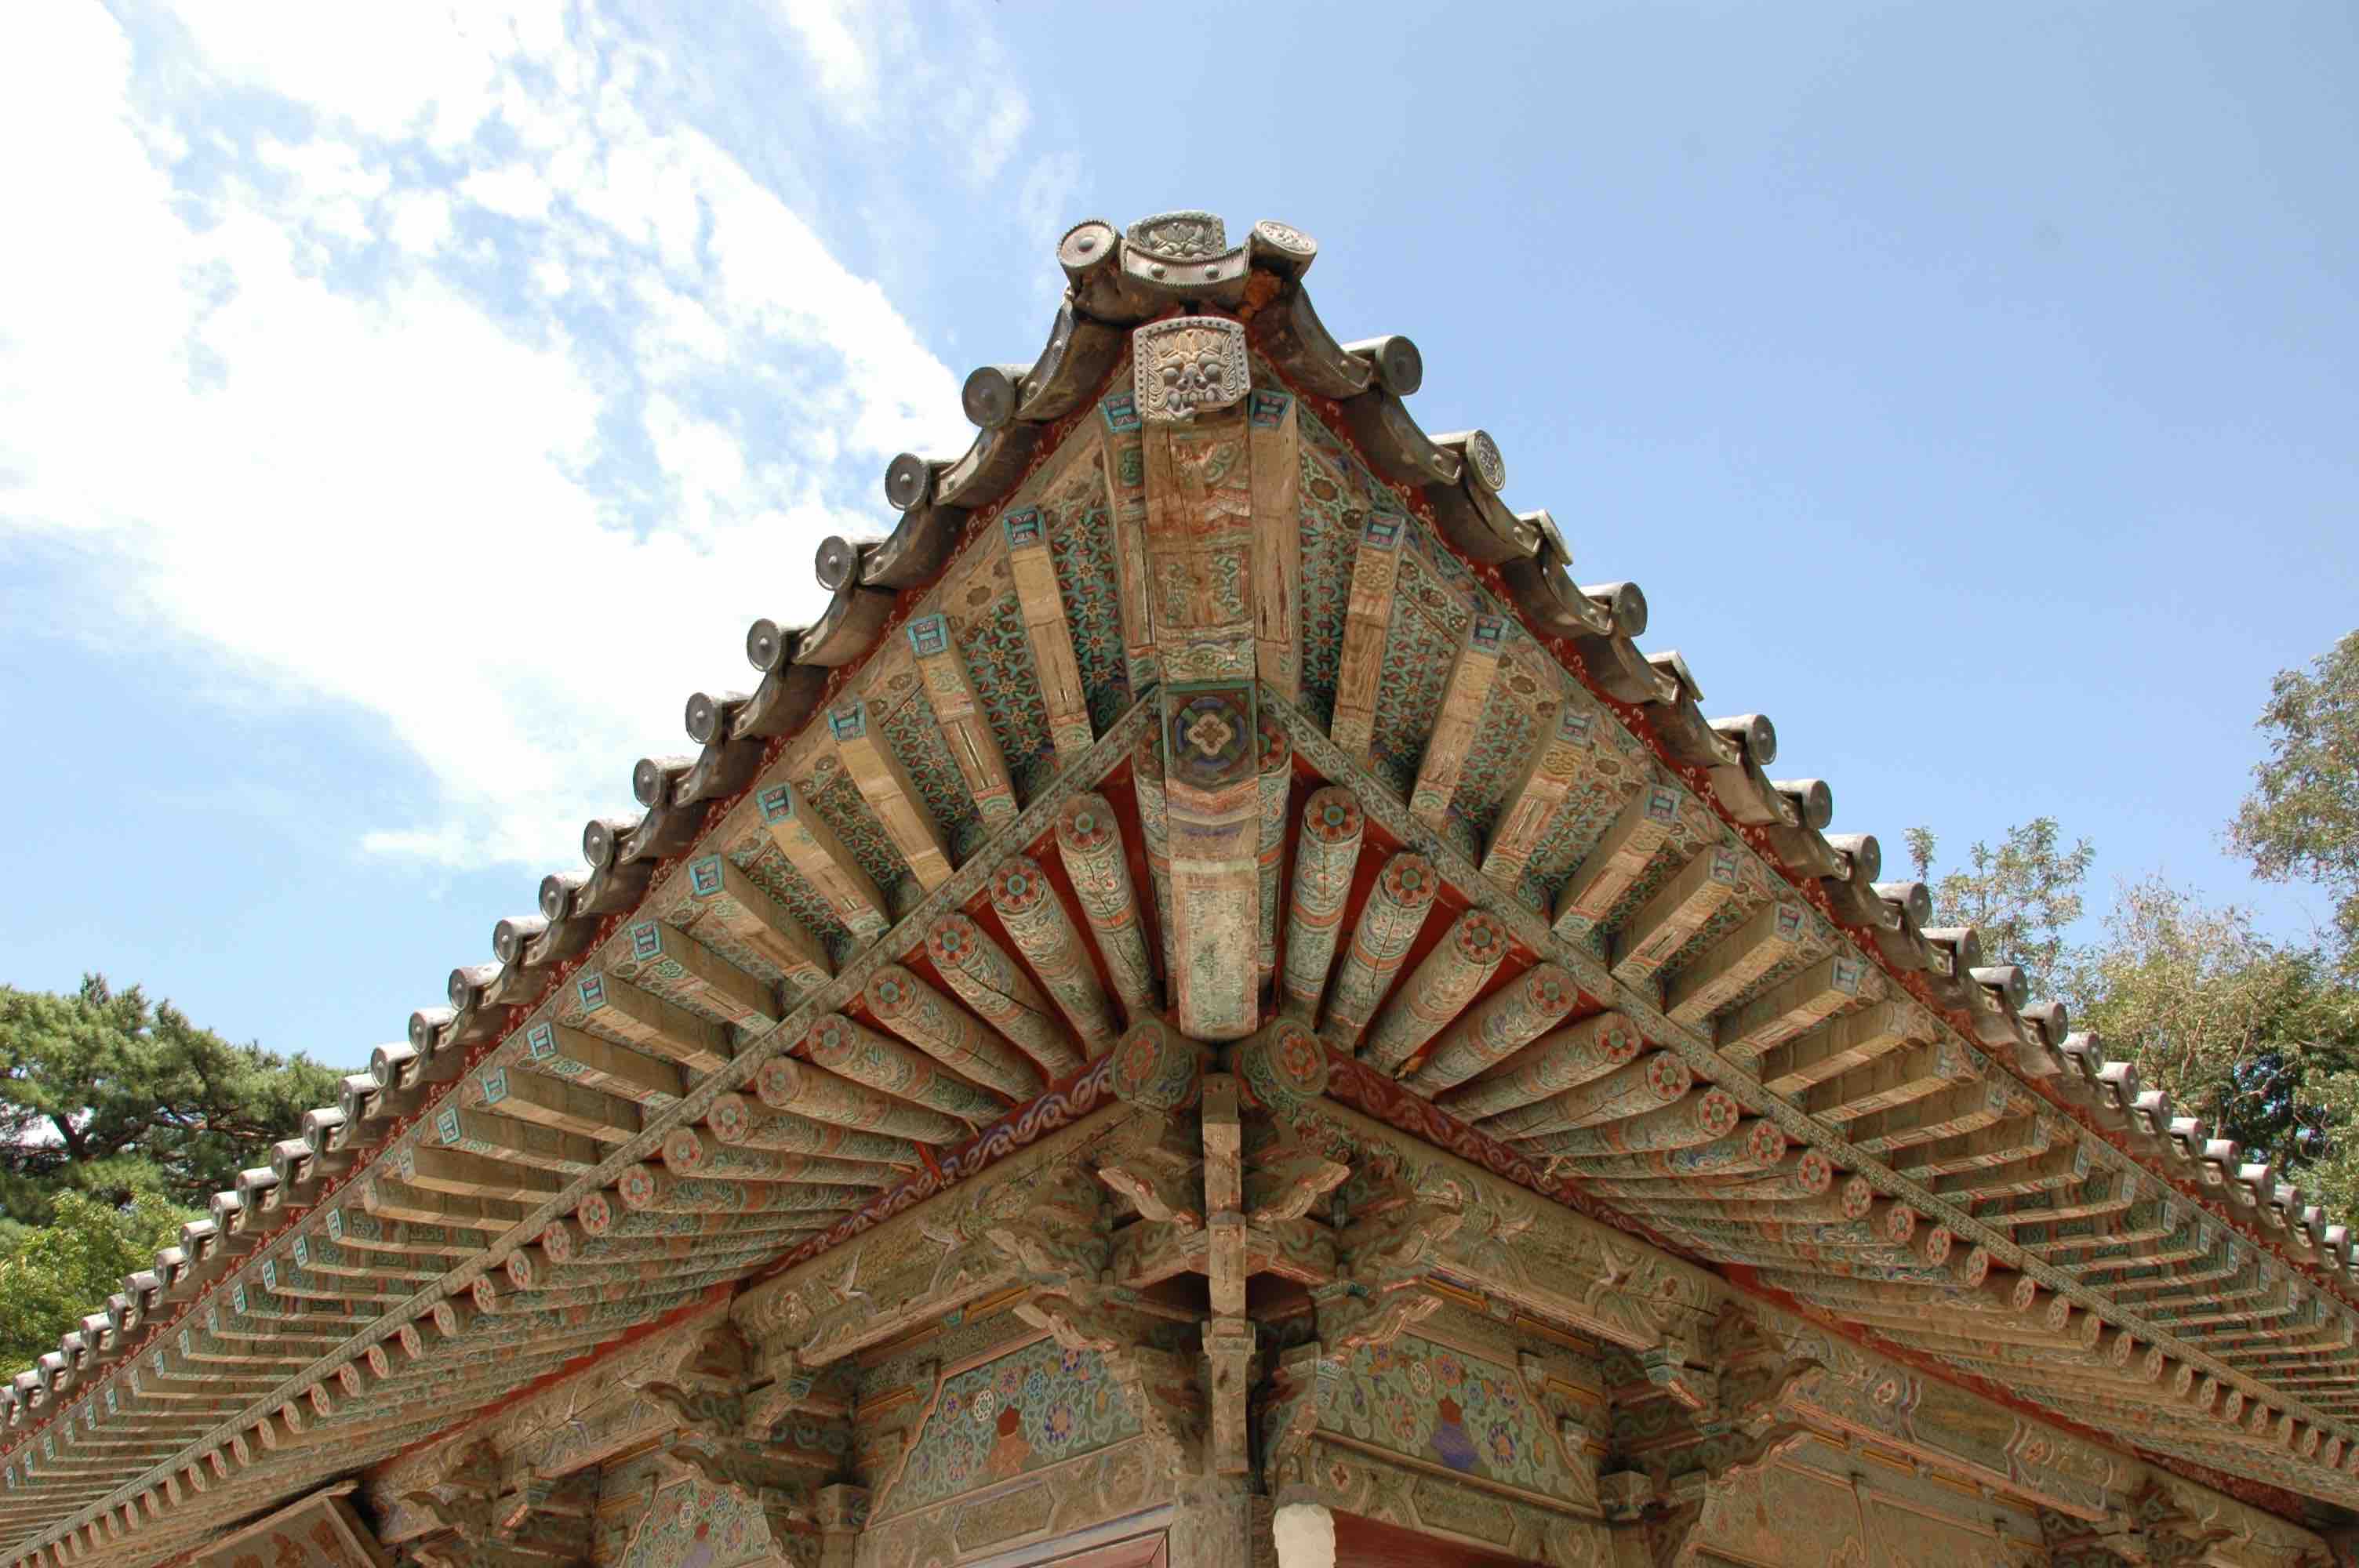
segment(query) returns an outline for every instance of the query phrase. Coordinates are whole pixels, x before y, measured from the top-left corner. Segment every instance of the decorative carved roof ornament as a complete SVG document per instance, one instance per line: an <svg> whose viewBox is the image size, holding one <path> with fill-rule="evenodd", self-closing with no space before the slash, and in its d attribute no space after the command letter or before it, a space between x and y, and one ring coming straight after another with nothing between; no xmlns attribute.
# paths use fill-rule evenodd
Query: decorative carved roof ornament
<svg viewBox="0 0 2359 1568"><path fill-rule="evenodd" d="M1132 333L1136 405L1148 424L1183 422L1241 404L1251 391L1247 345L1243 324L1219 317L1185 317L1147 324Z"/></svg>
<svg viewBox="0 0 2359 1568"><path fill-rule="evenodd" d="M1131 224L1125 237L1132 247L1169 262L1209 260L1226 254L1229 250L1223 220L1216 214L1200 211L1180 211L1143 218Z"/></svg>

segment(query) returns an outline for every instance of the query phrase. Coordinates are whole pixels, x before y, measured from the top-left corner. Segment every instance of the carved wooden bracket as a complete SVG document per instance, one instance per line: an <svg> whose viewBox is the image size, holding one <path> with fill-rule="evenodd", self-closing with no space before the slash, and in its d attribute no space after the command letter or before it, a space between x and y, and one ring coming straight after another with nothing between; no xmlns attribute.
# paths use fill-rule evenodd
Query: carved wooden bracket
<svg viewBox="0 0 2359 1568"><path fill-rule="evenodd" d="M430 1543L416 1552L421 1563L441 1562L475 1568L547 1568L590 1562L597 1481L594 1469L564 1477L525 1476L509 1487L502 1457L489 1441L477 1441L460 1448L433 1487L407 1493L403 1499L430 1515L452 1539Z"/></svg>
<svg viewBox="0 0 2359 1568"><path fill-rule="evenodd" d="M2126 1508L2109 1509L2105 1519L2093 1522L2043 1509L2038 1517L2049 1568L2169 1568L2210 1560L2210 1547L2231 1533L2223 1528L2207 1527L2188 1511L2167 1487L2150 1477L2129 1499Z"/></svg>

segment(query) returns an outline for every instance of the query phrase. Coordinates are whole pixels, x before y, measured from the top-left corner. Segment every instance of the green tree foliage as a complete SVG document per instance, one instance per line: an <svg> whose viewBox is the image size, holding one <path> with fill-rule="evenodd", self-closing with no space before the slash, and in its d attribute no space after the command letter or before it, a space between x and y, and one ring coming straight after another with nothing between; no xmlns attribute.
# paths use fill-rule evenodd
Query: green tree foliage
<svg viewBox="0 0 2359 1568"><path fill-rule="evenodd" d="M2061 996L2079 1027L2098 1031L2110 1057L2136 1062L2142 1085L2169 1090L2178 1113L2198 1116L2278 1169L2338 1216L2359 1216L2359 632L2303 669L2279 673L2257 724L2272 746L2228 834L2265 879L2315 881L2337 896L2337 935L2330 944L2279 943L2256 931L2246 910L2210 904L2157 877L2122 887L2095 939L2075 946L2072 929L2084 912L2082 887L2094 855L2086 839L2066 844L2055 820L2044 817L2011 828L1996 846L1975 842L1964 866L1936 875L1937 838L1922 827L1906 836L1916 873L1933 892L1936 925L1974 925L1991 960L2022 965L2036 993Z"/></svg>
<svg viewBox="0 0 2359 1568"><path fill-rule="evenodd" d="M2349 1135L2351 1089L2340 1080L2359 1065L2353 993L2318 950L2276 943L2255 930L2247 911L2210 905L2155 877L2125 888L2104 924L2105 936L2079 956L2072 979L2076 1026L2099 1031L2109 1056L2136 1062L2143 1086L2169 1090L2176 1113L2203 1117L2220 1136L2236 1139L2257 1157L2273 1154L2292 1180L2348 1187L2346 1165L2359 1148Z"/></svg>
<svg viewBox="0 0 2359 1568"><path fill-rule="evenodd" d="M194 1024L168 1003L151 1003L136 986L119 992L92 975L71 996L0 987L0 1214L19 1225L47 1226L64 1195L79 1194L117 1209L146 1195L191 1207L232 1184L238 1170L266 1162L268 1143L289 1133L305 1109L335 1100L339 1075L302 1056L285 1057L253 1044L238 1045Z"/></svg>
<svg viewBox="0 0 2359 1568"><path fill-rule="evenodd" d="M2256 726L2270 740L2271 755L2255 769L2255 784L2228 831L2232 846L2251 858L2257 874L2271 881L2315 881L2338 896L2337 921L2343 960L2348 968L2359 969L2359 632L2353 632L2305 670L2281 671Z"/></svg>
<svg viewBox="0 0 2359 1568"><path fill-rule="evenodd" d="M100 1307L127 1273L151 1266L157 1249L177 1242L179 1226L192 1215L151 1194L117 1207L70 1190L54 1198L54 1222L36 1228L20 1228L0 1245L0 1369L11 1374L56 1348L59 1336L76 1328L83 1316Z"/></svg>
<svg viewBox="0 0 2359 1568"><path fill-rule="evenodd" d="M1906 838L1918 879L1927 883L1934 900L1934 927L1975 926L1988 962L2020 965L2035 997L2053 996L2068 955L2068 931L2083 914L2082 886L2095 854L2085 838L2065 849L2057 820L2044 816L2010 828L1996 847L1977 840L1969 849L1967 865L1935 878L1932 868L1939 843L1929 827L1911 828Z"/></svg>
<svg viewBox="0 0 2359 1568"><path fill-rule="evenodd" d="M1935 892L1935 925L1973 925L1990 961L2021 964L2038 993L2065 1000L2077 1027L2100 1033L2107 1057L2135 1062L2143 1086L2169 1090L2178 1113L2201 1117L2258 1157L2276 1157L2283 1172L2345 1214L2359 1210L2359 995L2321 949L2275 943L2255 929L2248 911L2212 905L2157 878L2124 886L2094 940L2076 945L2071 930L2085 908L2082 888L2094 851L2086 839L2066 844L2055 820L2041 818L2010 828L1997 847L1975 843L1965 866L1935 875L1936 838L1926 828L1911 829L1907 841L1917 873Z"/></svg>

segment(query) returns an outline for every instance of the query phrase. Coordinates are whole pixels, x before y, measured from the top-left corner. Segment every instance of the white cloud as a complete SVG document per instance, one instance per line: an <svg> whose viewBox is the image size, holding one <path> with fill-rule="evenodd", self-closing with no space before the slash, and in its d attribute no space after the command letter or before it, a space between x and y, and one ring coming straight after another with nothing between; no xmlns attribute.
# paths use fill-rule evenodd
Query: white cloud
<svg viewBox="0 0 2359 1568"><path fill-rule="evenodd" d="M105 12L55 5L27 13L38 37L0 55L0 135L50 153L0 165L0 204L18 239L0 251L0 297L42 305L0 314L0 528L71 543L114 604L252 689L365 714L425 764L439 794L414 820L377 825L362 840L372 850L451 863L568 864L582 816L622 805L633 757L679 749L679 701L692 687L741 683L744 624L816 609L809 559L821 533L877 526L876 475L893 451L960 449L957 381L872 281L846 268L808 222L713 139L642 100L664 74L640 44L532 15L487 23L397 8L355 40L353 17L303 7L190 7L194 69L136 77L131 42ZM833 92L913 48L905 31L835 16L795 23ZM300 111L261 136L226 117L221 87L276 93ZM1027 124L1020 99L985 117L1005 162Z"/></svg>
<svg viewBox="0 0 2359 1568"><path fill-rule="evenodd" d="M947 157L973 189L985 188L1004 175L1034 118L1030 101L1019 84L1025 75L968 0L931 0L914 13L907 0L783 0L783 12L805 48L820 92L835 117L854 124L894 124L931 143L934 156Z"/></svg>
<svg viewBox="0 0 2359 1568"><path fill-rule="evenodd" d="M878 36L871 30L884 16L883 7L861 5L854 0L786 0L783 12L804 45L822 92L841 116L854 123L866 122L876 108Z"/></svg>
<svg viewBox="0 0 2359 1568"><path fill-rule="evenodd" d="M493 212L514 219L538 221L547 218L551 196L550 187L527 165L508 165L471 173L458 186L460 197Z"/></svg>

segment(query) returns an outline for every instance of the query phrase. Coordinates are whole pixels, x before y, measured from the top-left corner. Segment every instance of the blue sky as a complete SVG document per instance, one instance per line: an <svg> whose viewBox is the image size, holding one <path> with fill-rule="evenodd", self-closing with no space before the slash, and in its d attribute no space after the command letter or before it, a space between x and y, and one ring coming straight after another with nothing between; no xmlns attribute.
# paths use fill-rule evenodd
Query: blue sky
<svg viewBox="0 0 2359 1568"><path fill-rule="evenodd" d="M816 539L884 524L879 476L895 450L958 451L964 372L1036 352L1059 283L1051 246L1070 222L1188 206L1296 224L1322 244L1310 287L1340 335L1408 332L1425 351L1427 428L1487 427L1507 454L1510 502L1554 511L1586 580L1636 579L1654 606L1650 645L1685 651L1715 712L1767 711L1781 730L1780 775L1827 777L1843 830L1938 829L1951 851L2044 811L2098 845L2095 890L2157 870L2299 935L2329 913L2322 895L2254 885L2217 841L2259 752L2250 726L2271 677L2359 624L2358 24L2346 5L1082 7L841 3L712 10L519 11L294 6L83 7L60 0L14 15L0 59L0 708L16 799L2 980L63 988L90 968L146 983L226 1033L356 1065L576 852L582 818L627 806L631 762L679 749L684 695L743 683L745 622L808 616Z"/></svg>

